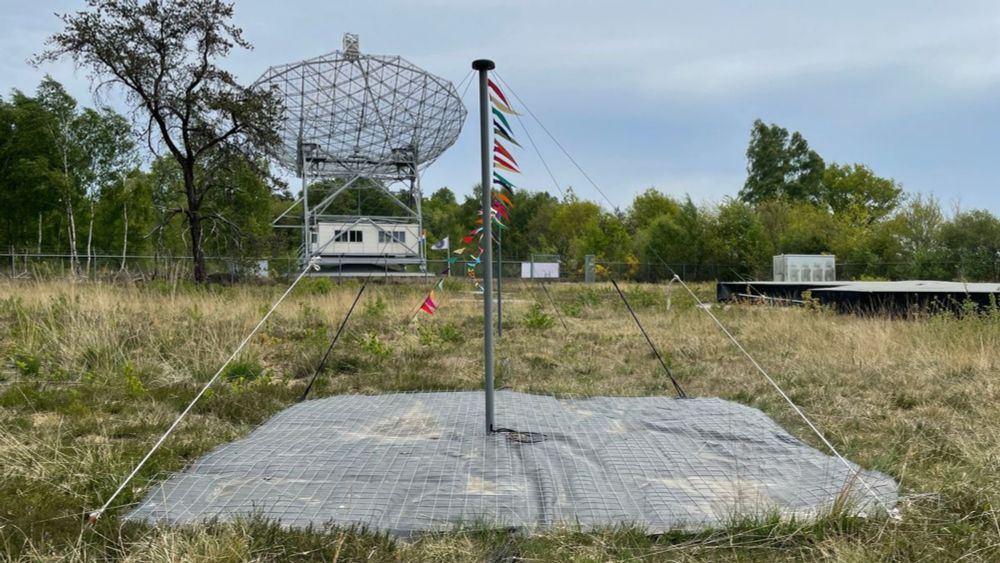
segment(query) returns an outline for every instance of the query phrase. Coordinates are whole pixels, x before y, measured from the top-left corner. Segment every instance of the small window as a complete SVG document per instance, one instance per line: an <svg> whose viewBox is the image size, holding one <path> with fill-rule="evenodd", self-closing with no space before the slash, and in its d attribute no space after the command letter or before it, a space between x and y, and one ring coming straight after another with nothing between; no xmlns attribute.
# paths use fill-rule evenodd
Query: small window
<svg viewBox="0 0 1000 563"><path fill-rule="evenodd" d="M406 235L405 231L379 231L379 243L396 243L405 244L406 239Z"/></svg>
<svg viewBox="0 0 1000 563"><path fill-rule="evenodd" d="M338 230L335 233L334 240L338 242L362 242L363 239L361 230L350 230L346 231Z"/></svg>

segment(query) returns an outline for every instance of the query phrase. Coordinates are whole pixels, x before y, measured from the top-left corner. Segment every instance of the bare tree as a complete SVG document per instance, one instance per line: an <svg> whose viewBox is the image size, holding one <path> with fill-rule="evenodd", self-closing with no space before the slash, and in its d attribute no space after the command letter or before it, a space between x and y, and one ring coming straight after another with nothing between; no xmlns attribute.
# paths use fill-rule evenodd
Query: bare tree
<svg viewBox="0 0 1000 563"><path fill-rule="evenodd" d="M203 232L205 194L217 183L211 180L213 169L202 165L208 157L227 157L258 164L266 151L278 142L276 130L281 108L272 93L239 85L234 76L216 64L234 48L253 48L242 36L242 30L232 24L233 4L219 0L87 0L88 10L60 16L66 29L48 39L48 49L34 58L35 65L69 56L78 66L90 69L95 92L107 87L120 87L134 107L135 122L153 153L165 149L181 167L184 202L183 213L188 223L195 281L206 280Z"/></svg>

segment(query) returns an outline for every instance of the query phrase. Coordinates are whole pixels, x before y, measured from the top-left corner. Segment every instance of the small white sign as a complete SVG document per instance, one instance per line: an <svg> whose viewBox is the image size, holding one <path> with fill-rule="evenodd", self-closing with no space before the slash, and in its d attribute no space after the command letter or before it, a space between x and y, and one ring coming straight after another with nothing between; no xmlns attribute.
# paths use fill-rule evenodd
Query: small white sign
<svg viewBox="0 0 1000 563"><path fill-rule="evenodd" d="M558 262L554 263L533 262L522 262L521 271L521 277L525 279L540 278L559 278L559 273L560 265Z"/></svg>

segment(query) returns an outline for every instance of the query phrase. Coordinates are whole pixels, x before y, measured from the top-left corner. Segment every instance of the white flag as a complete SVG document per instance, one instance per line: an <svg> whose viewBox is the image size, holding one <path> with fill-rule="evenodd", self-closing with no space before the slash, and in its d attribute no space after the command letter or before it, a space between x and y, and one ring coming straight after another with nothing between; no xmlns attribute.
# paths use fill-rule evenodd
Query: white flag
<svg viewBox="0 0 1000 563"><path fill-rule="evenodd" d="M431 248L433 250L445 250L449 249L449 238L445 237L444 239L440 240L434 244Z"/></svg>

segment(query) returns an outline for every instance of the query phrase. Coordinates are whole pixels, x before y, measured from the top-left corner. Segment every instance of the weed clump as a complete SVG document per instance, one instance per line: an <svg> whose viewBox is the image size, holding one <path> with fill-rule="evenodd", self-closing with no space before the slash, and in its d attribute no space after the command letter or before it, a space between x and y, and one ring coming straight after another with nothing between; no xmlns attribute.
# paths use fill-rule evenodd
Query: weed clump
<svg viewBox="0 0 1000 563"><path fill-rule="evenodd" d="M380 359L390 355L391 349L389 345L379 337L378 333L370 332L366 332L357 339L358 346L370 356L376 359Z"/></svg>
<svg viewBox="0 0 1000 563"><path fill-rule="evenodd" d="M536 304L532 304L525 316L525 325L530 328L537 330L544 330L552 327L555 321L553 317L545 312L540 304L534 303Z"/></svg>

